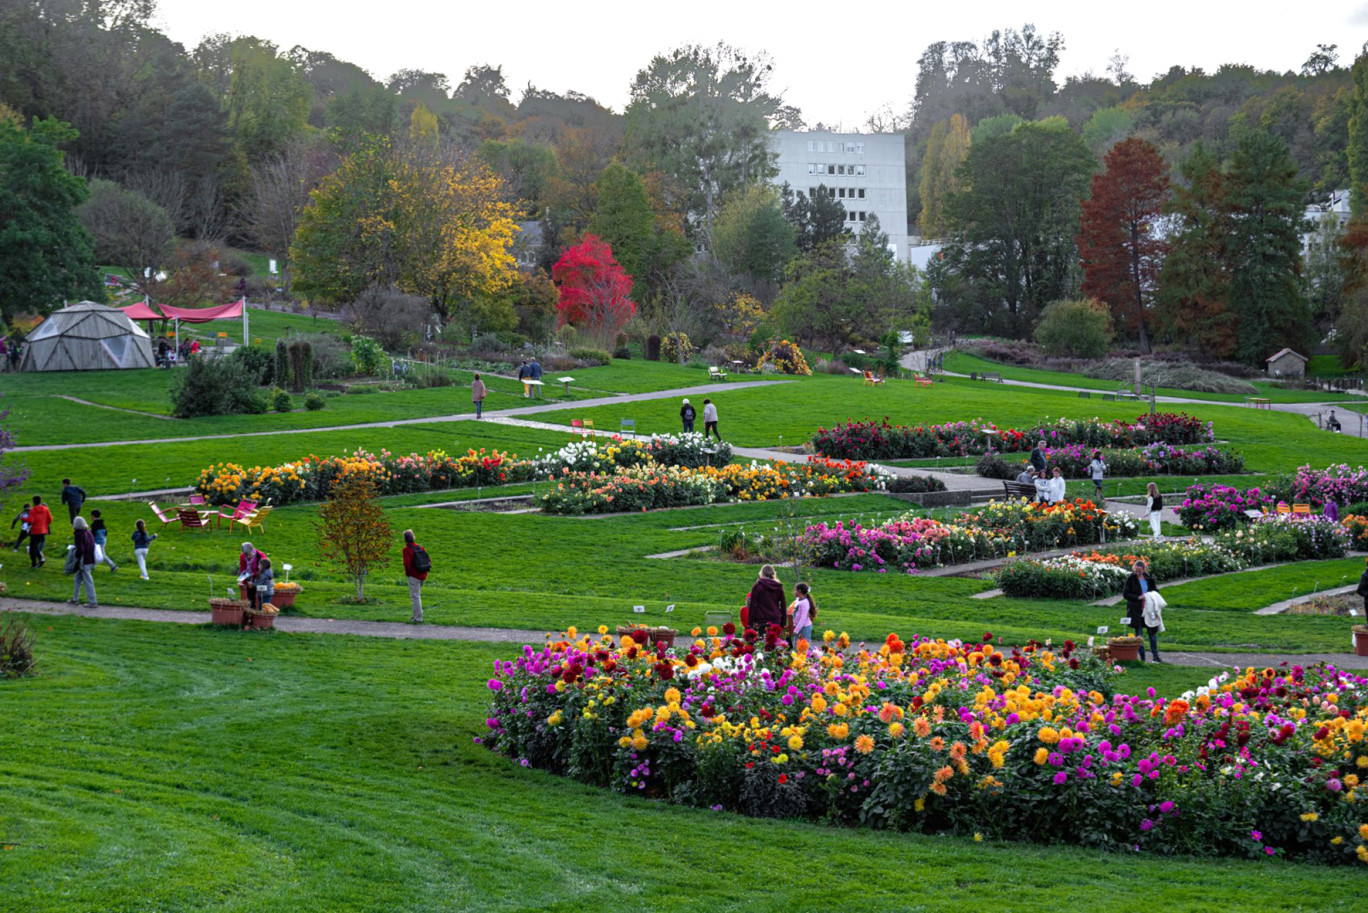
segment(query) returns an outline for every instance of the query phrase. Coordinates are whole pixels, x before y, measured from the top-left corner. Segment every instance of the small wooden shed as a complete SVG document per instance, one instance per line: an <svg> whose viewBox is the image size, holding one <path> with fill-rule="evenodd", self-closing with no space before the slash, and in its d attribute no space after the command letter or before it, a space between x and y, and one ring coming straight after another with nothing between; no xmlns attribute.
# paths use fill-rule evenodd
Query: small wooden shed
<svg viewBox="0 0 1368 913"><path fill-rule="evenodd" d="M1308 358L1288 348L1284 348L1266 360L1267 367L1266 372L1269 377L1300 378L1305 376Z"/></svg>
<svg viewBox="0 0 1368 913"><path fill-rule="evenodd" d="M88 301L56 310L26 336L21 371L99 370L155 367L149 335L119 309Z"/></svg>

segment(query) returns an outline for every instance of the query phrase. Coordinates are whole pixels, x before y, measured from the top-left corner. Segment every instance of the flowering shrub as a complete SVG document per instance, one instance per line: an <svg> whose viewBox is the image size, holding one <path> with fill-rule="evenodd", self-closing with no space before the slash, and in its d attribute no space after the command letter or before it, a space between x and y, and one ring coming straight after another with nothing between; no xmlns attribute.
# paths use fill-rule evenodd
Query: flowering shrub
<svg viewBox="0 0 1368 913"><path fill-rule="evenodd" d="M1088 448L1116 447L1129 448L1159 442L1175 445L1206 443L1215 439L1211 426L1183 413L1159 413L1153 416L1143 415L1134 423L1104 422L1100 419L1072 420L1063 419L1026 429L999 429L981 419L936 425L904 426L870 420L851 421L817 431L809 442L813 450L826 456L868 460L972 456L992 450L1011 453L1028 452L1043 438L1053 448L1073 444Z"/></svg>
<svg viewBox="0 0 1368 913"><path fill-rule="evenodd" d="M1362 466L1352 467L1346 464L1330 465L1325 470L1312 470L1309 465L1300 466L1291 477L1284 476L1270 486L1270 494L1277 500L1308 503L1320 509L1328 501L1332 500L1342 505L1368 500L1368 470Z"/></svg>
<svg viewBox="0 0 1368 913"><path fill-rule="evenodd" d="M1351 548L1360 551L1368 550L1368 517L1350 514L1344 517L1341 522L1350 538Z"/></svg>
<svg viewBox="0 0 1368 913"><path fill-rule="evenodd" d="M1234 528L1250 521L1244 511L1255 510L1267 510L1274 500L1257 487L1244 490L1225 485L1198 484L1188 487L1183 502L1173 509L1181 524L1192 530L1208 532Z"/></svg>
<svg viewBox="0 0 1368 913"><path fill-rule="evenodd" d="M769 348L761 357L757 363L756 370L761 372L768 364L782 374L807 376L813 374L801 350L797 344L786 339L772 342Z"/></svg>
<svg viewBox="0 0 1368 913"><path fill-rule="evenodd" d="M661 340L660 356L663 361L681 364L687 363L694 356L695 348L687 334L679 331L666 334Z"/></svg>
<svg viewBox="0 0 1368 913"><path fill-rule="evenodd" d="M1220 532L1214 538L1217 543L1241 556L1252 565L1299 560L1318 560L1344 557L1352 538L1348 530L1340 524L1318 515L1303 516L1271 514L1257 519L1245 527Z"/></svg>
<svg viewBox="0 0 1368 913"><path fill-rule="evenodd" d="M485 745L520 763L632 794L757 816L792 817L929 833L975 833L988 837L1169 853L1288 857L1323 863L1368 863L1368 826L1356 792L1368 770L1368 680L1325 666L1225 673L1176 699L1114 694L1115 675L1068 641L1057 651L1033 643L1010 651L980 644L889 637L875 649L851 647L848 637L828 632L816 648L804 641L793 651L778 649L777 630L738 638L728 626L680 647L647 649L629 637L616 647L603 627L597 640L574 631L495 665Z"/></svg>
<svg viewBox="0 0 1368 913"><path fill-rule="evenodd" d="M1006 595L1019 598L1094 599L1119 593L1135 561L1143 558L1150 567L1151 575L1160 582L1241 570L1251 565L1243 556L1221 545L1205 543L1195 538L1184 541L1170 541L1088 553L1078 553L1056 558L1014 561L1003 566L995 575L998 585Z"/></svg>
<svg viewBox="0 0 1368 913"><path fill-rule="evenodd" d="M342 475L356 473L372 476L379 494L386 495L463 487L485 486L527 480L533 477L532 464L500 451L471 450L455 458L438 449L423 455L412 453L400 456L383 449L378 455L359 449L353 453L323 458L312 455L278 466L254 466L249 468L233 463L219 463L202 470L195 487L211 504L224 505L235 504L242 499L254 499L276 505L328 499L333 482Z"/></svg>
<svg viewBox="0 0 1368 913"><path fill-rule="evenodd" d="M1041 504L1023 499L990 502L977 510L961 514L961 522L967 525L995 531L1017 543L1019 551L1036 551L1072 545L1100 544L1108 540L1128 539L1134 536L1140 527L1135 517L1123 513L1111 514L1088 499L1078 498L1051 504Z"/></svg>
<svg viewBox="0 0 1368 913"><path fill-rule="evenodd" d="M1142 448L1125 450L1107 449L1102 451L1108 477L1129 477L1164 475L1231 474L1244 472L1243 458L1237 453L1213 446L1186 449L1165 443L1153 443ZM1088 467L1096 448L1078 443L1059 447L1046 447L1045 454L1049 468L1059 467L1067 478L1088 477ZM990 478L1015 479L1026 465L1025 460L1013 461L1004 460L995 453L982 455L976 463L977 474Z"/></svg>

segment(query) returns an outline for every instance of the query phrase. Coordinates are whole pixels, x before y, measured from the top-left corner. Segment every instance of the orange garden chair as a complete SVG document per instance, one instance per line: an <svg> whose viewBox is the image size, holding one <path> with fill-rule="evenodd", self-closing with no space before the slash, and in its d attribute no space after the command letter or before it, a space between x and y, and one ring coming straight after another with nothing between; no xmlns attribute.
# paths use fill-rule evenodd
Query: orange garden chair
<svg viewBox="0 0 1368 913"><path fill-rule="evenodd" d="M1277 514L1282 515L1291 514L1291 509L1286 502L1280 501L1276 507Z"/></svg>
<svg viewBox="0 0 1368 913"><path fill-rule="evenodd" d="M1295 503L1292 509L1293 516L1310 516L1312 512L1309 503Z"/></svg>
<svg viewBox="0 0 1368 913"><path fill-rule="evenodd" d="M272 505L265 505L239 518L234 519L232 523L243 525L248 532L255 528L264 532L264 521L273 509Z"/></svg>

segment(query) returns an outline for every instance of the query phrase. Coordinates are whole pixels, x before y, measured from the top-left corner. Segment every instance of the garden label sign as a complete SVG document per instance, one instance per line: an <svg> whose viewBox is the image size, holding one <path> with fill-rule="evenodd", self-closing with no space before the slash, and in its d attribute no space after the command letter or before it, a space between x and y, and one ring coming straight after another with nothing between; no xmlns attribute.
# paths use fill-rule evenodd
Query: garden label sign
<svg viewBox="0 0 1368 913"><path fill-rule="evenodd" d="M634 613L639 614L645 614L645 605L634 605L633 608Z"/></svg>

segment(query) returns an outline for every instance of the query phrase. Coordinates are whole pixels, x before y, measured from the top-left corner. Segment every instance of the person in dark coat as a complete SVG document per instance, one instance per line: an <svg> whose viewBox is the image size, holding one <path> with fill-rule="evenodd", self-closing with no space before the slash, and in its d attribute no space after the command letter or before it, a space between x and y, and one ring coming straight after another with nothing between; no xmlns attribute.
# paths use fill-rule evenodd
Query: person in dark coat
<svg viewBox="0 0 1368 913"><path fill-rule="evenodd" d="M767 632L771 624L783 627L786 621L786 601L784 588L777 578L776 572L773 566L767 564L762 567L758 578L748 594L746 602L748 613L747 627L763 635Z"/></svg>
<svg viewBox="0 0 1368 913"><path fill-rule="evenodd" d="M696 417L696 410L685 397L680 411L683 433L692 433L694 430L694 424Z"/></svg>
<svg viewBox="0 0 1368 913"><path fill-rule="evenodd" d="M64 478L60 502L68 507L70 520L74 522L75 518L79 515L86 496L85 491L72 483L71 478Z"/></svg>
<svg viewBox="0 0 1368 913"><path fill-rule="evenodd" d="M1029 458L1030 464L1036 471L1037 475L1045 476L1047 467L1047 460L1045 455L1046 441L1042 438L1031 452Z"/></svg>
<svg viewBox="0 0 1368 913"><path fill-rule="evenodd" d="M1140 661L1145 662L1145 652L1143 638L1147 632L1151 649L1155 662L1161 662L1157 646L1157 628L1151 628L1146 625L1144 619L1144 605L1145 595L1150 592L1158 592L1158 587L1151 577L1146 562L1138 559L1133 566L1133 570L1124 583L1122 595L1127 607L1131 626L1134 630L1136 636L1142 638L1139 654Z"/></svg>
<svg viewBox="0 0 1368 913"><path fill-rule="evenodd" d="M78 602L84 587L87 607L98 607L93 577L93 571L96 564L96 555L95 540L84 519L78 516L73 518L73 544L77 554L76 569L73 575L74 581L73 597L68 601L73 604Z"/></svg>
<svg viewBox="0 0 1368 913"><path fill-rule="evenodd" d="M1356 590L1356 594L1363 598L1365 615L1368 616L1368 567L1366 567L1364 572L1361 576Z"/></svg>

